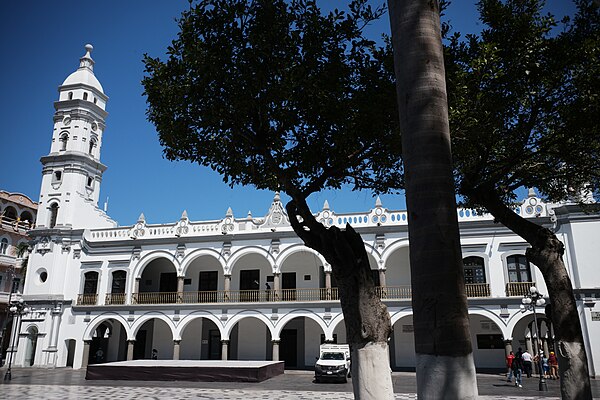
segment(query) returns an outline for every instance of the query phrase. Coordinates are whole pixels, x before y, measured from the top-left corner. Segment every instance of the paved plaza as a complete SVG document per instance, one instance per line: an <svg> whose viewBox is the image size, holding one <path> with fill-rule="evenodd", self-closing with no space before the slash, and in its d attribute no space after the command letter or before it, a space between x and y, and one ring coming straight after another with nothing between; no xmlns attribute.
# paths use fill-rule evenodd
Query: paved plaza
<svg viewBox="0 0 600 400"><path fill-rule="evenodd" d="M231 382L227 383L211 382L120 381L85 381L85 371L62 368L52 369L30 369L14 368L11 381L0 381L0 399L20 400L41 399L116 399L120 400L137 399L177 400L182 399L198 399L290 400L294 399L305 400L344 400L353 398L351 383L341 384L330 383L314 384L312 372L306 371L288 371L283 375L258 383ZM477 374L480 400L547 400L560 398L558 381L548 381L549 392L538 392L538 378L524 378L524 388L517 388L505 381L504 377L498 374ZM393 373L395 399L404 400L416 400L416 382L415 373ZM594 398L600 398L600 382L592 380ZM0 370L4 377L5 368Z"/></svg>

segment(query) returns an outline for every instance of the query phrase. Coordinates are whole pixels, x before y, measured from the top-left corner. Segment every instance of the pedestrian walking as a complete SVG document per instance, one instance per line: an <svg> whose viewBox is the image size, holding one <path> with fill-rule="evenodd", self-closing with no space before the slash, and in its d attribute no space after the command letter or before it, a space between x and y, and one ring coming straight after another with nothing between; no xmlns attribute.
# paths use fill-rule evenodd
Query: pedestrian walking
<svg viewBox="0 0 600 400"><path fill-rule="evenodd" d="M524 371L528 378L531 378L532 374L532 362L533 358L531 354L526 350L522 353L523 365Z"/></svg>
<svg viewBox="0 0 600 400"><path fill-rule="evenodd" d="M558 362L557 357L556 357L554 352L550 352L550 355L548 361L550 368L550 375L551 379L559 379L558 370Z"/></svg>
<svg viewBox="0 0 600 400"><path fill-rule="evenodd" d="M517 352L512 362L513 375L515 376L515 386L521 388L522 386L522 379L523 363L523 359L522 357L523 353L521 348L519 347Z"/></svg>
<svg viewBox="0 0 600 400"><path fill-rule="evenodd" d="M512 382L512 364L515 357L513 351L509 351L511 352L506 356L507 376L507 382Z"/></svg>

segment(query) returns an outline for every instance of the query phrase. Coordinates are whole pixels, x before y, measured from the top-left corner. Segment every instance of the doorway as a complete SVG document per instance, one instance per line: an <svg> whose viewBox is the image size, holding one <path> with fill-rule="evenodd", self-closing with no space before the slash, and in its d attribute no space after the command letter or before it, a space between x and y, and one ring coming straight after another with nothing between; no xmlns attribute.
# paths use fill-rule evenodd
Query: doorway
<svg viewBox="0 0 600 400"><path fill-rule="evenodd" d="M283 329L280 336L281 341L279 346L280 350L280 356L282 361L284 361L286 369L298 368L297 345L297 329Z"/></svg>
<svg viewBox="0 0 600 400"><path fill-rule="evenodd" d="M240 270L240 301L259 301L260 275L260 270L256 269L251 270Z"/></svg>
<svg viewBox="0 0 600 400"><path fill-rule="evenodd" d="M283 272L282 275L282 296L284 301L292 301L296 300L296 272Z"/></svg>
<svg viewBox="0 0 600 400"><path fill-rule="evenodd" d="M221 340L220 333L218 329L212 330L212 328L209 332L209 360L221 360Z"/></svg>
<svg viewBox="0 0 600 400"><path fill-rule="evenodd" d="M73 367L74 361L74 357L76 346L76 341L73 339L68 339L67 341L66 339L67 351L67 359L66 366L69 367Z"/></svg>

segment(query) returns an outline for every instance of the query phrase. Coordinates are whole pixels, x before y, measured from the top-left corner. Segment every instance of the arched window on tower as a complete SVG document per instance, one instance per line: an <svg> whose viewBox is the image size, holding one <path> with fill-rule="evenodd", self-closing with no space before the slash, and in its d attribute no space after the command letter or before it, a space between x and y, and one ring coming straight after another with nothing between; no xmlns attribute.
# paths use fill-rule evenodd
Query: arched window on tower
<svg viewBox="0 0 600 400"><path fill-rule="evenodd" d="M83 96L83 100L87 100L88 98L88 93L86 92L84 92Z"/></svg>
<svg viewBox="0 0 600 400"><path fill-rule="evenodd" d="M93 137L89 142L89 154L92 155L93 155L93 151L95 146L96 146L96 141Z"/></svg>
<svg viewBox="0 0 600 400"><path fill-rule="evenodd" d="M73 92L69 92L68 95L68 99L71 100L73 99Z"/></svg>
<svg viewBox="0 0 600 400"><path fill-rule="evenodd" d="M60 150L63 151L64 151L67 149L68 135L67 133L63 133L60 137L61 146Z"/></svg>
<svg viewBox="0 0 600 400"><path fill-rule="evenodd" d="M49 209L50 213L49 224L49 228L53 228L55 227L57 222L58 210L59 208L57 203L52 203Z"/></svg>

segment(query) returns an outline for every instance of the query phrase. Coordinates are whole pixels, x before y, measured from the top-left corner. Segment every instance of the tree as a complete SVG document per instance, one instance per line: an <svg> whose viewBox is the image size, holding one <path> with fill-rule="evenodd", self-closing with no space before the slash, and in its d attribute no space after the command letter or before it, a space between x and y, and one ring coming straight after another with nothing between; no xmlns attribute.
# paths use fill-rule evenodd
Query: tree
<svg viewBox="0 0 600 400"><path fill-rule="evenodd" d="M372 9L365 0L352 0L346 12L335 10L324 15L313 0L204 0L184 12L179 22L180 33L169 48L167 61L145 56L146 76L143 81L148 103L147 117L156 126L165 156L171 160L187 160L214 168L230 184L253 185L258 188L283 191L292 199L285 205L293 228L306 245L320 252L331 265L337 282L352 358L353 387L356 399L393 399L387 340L391 331L389 312L376 293L364 244L359 234L348 224L344 230L325 226L315 219L305 202L308 196L325 188L338 188L349 183L355 188L371 187L386 191L402 184L400 159L382 152L382 148L397 148L391 154L399 154L398 127L395 104L387 101L395 91L387 56L390 47L378 48L363 36L362 28L382 14L383 9Z"/></svg>
<svg viewBox="0 0 600 400"><path fill-rule="evenodd" d="M600 133L598 127L599 97L599 68L597 60L600 54L599 16L598 7L590 1L578 1L578 13L572 21L565 20L566 26L562 32L553 35L556 23L552 15L542 15L543 0L483 0L478 3L481 19L487 26L479 36L469 35L463 40L455 33L446 49L446 65L457 188L466 206L486 209L498 221L526 240L531 246L526 253L527 259L539 268L548 288L551 306L547 313L554 324L561 379L561 391L563 399L591 399L588 365L581 328L571 282L563 261L564 246L552 231L520 216L513 211L512 204L520 187L536 187L540 194L550 201L591 201L593 193L598 193L600 179Z"/></svg>
<svg viewBox="0 0 600 400"><path fill-rule="evenodd" d="M388 1L389 6L397 86L397 95L402 137L410 248L410 262L418 397L427 399L448 398L477 399L477 388L473 358L457 216L450 143L450 136L441 34L439 1L426 0ZM440 375L444 377L443 384L439 384Z"/></svg>

